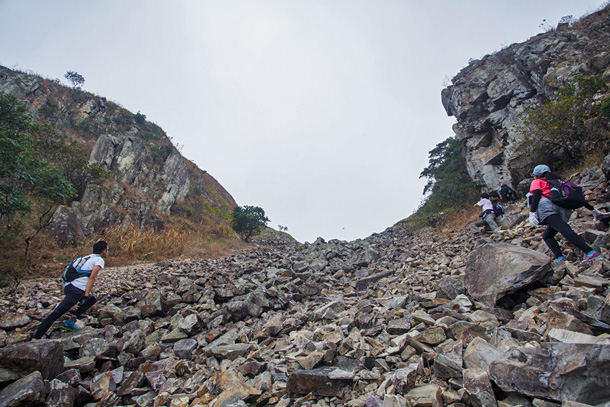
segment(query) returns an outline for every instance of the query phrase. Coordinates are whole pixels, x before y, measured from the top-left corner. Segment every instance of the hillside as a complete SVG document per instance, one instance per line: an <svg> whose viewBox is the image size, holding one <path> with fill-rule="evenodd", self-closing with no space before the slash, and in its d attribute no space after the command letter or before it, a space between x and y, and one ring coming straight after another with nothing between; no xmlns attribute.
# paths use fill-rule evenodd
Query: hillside
<svg viewBox="0 0 610 407"><path fill-rule="evenodd" d="M209 234L211 230L231 230L225 226L213 226L227 223L224 219L236 204L230 193L211 175L183 157L163 130L140 113L133 113L110 101L82 90L70 88L38 76L0 67L0 94L13 95L27 105L29 113L34 121L51 126L58 136L65 138L65 145L83 156L83 165L94 166L102 176L87 178L75 184L77 196L69 202L56 208L46 233L59 247L74 246L89 238L100 237L107 229L133 227L137 229L164 230L167 226L182 222L190 230Z"/></svg>

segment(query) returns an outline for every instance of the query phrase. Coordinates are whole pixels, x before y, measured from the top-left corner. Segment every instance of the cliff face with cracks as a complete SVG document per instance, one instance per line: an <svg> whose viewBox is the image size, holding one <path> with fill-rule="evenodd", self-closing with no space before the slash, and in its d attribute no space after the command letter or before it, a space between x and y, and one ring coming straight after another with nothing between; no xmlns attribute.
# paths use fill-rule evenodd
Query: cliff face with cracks
<svg viewBox="0 0 610 407"><path fill-rule="evenodd" d="M514 44L494 54L473 62L459 72L452 80L452 84L442 91L442 103L448 115L456 118L457 122L453 127L456 139L462 143L469 173L473 179L483 182L490 189L496 189L502 182L513 183L508 164L513 157L511 147L519 144L522 138L517 129L521 123L520 114L530 107L547 98L558 89L569 84L579 77L601 74L610 78L610 6L588 16L571 27L564 26L555 31L544 33L519 44Z"/></svg>
<svg viewBox="0 0 610 407"><path fill-rule="evenodd" d="M166 220L180 204L190 199L198 202L198 207L208 208L219 207L229 210L236 204L233 198L213 177L184 158L171 142L163 130L153 123L145 121L145 115L135 114L103 98L77 89L69 89L55 81L47 80L35 75L14 71L0 66L0 93L11 94L24 102L35 120L52 124L69 142L73 142L89 154L89 162L97 164L110 175L106 180L87 183L74 201L57 209L50 230L56 237L59 244L64 245L111 226L135 224L139 227L161 228Z"/></svg>

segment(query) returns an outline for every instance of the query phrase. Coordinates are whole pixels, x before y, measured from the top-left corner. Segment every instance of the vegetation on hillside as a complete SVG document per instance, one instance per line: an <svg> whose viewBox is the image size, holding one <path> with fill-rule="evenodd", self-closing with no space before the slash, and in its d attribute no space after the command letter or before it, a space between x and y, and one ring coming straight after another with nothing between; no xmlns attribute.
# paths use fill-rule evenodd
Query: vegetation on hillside
<svg viewBox="0 0 610 407"><path fill-rule="evenodd" d="M13 96L2 94L0 98L0 275L18 275L28 268L32 246L48 226L57 207L81 196L87 183L93 180L102 181L108 174L98 166L88 164L88 157L84 150L74 143L68 143L65 137L50 125L34 121L24 104Z"/></svg>
<svg viewBox="0 0 610 407"><path fill-rule="evenodd" d="M233 209L231 224L233 230L239 234L242 239L247 243L251 237L260 234L270 220L266 217L263 208L252 206L245 206L235 206Z"/></svg>
<svg viewBox="0 0 610 407"><path fill-rule="evenodd" d="M135 115L123 108L102 98L98 100L102 115L84 115L70 106L84 103L93 96L77 88L80 83L73 83L74 89L58 86L58 81L49 81L39 77L39 84L47 96L43 103L24 102L10 95L0 95L0 284L14 283L29 275L57 274L68 260L89 252L93 243L101 238L112 242L113 251L107 264L114 266L181 257L219 257L245 247L230 226L230 211L234 205L232 199L212 177L199 170L193 163L186 162L192 190L180 207L172 208L172 216L160 215L162 228L138 228L133 225L115 225L87 236L67 247L59 247L54 238L45 232L58 205L81 199L88 184L92 182L103 185L112 174L89 162L89 152L100 133L117 134L137 128L153 158L160 165L175 148L160 127L146 120L146 116L139 112ZM35 112L40 121L36 121L30 112Z"/></svg>
<svg viewBox="0 0 610 407"><path fill-rule="evenodd" d="M476 183L471 180L466 168L466 162L463 156L461 144L452 137L449 137L429 152L429 165L421 172L420 177L428 180L423 191L425 196L416 212L402 222L412 228L416 228L428 225L435 225L445 217L452 216L466 208L472 206L472 202L477 200L479 190Z"/></svg>
<svg viewBox="0 0 610 407"><path fill-rule="evenodd" d="M552 168L572 167L579 164L588 156L605 154L608 150L610 110L610 98L606 93L608 89L608 79L598 76L579 78L573 83L560 89L549 98L525 111L521 116L523 123L518 129L524 140L513 150L515 157L510 164L514 179L520 180L527 176L533 164L544 162Z"/></svg>

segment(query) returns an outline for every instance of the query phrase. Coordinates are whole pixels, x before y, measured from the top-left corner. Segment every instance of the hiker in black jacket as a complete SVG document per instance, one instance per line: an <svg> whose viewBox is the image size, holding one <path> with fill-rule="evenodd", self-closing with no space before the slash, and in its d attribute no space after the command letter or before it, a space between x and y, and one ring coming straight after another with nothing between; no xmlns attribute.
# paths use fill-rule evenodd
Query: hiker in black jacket
<svg viewBox="0 0 610 407"><path fill-rule="evenodd" d="M517 195L516 191L505 183L502 183L500 188L498 189L498 193L502 201L509 203L509 202L513 202L517 200Z"/></svg>

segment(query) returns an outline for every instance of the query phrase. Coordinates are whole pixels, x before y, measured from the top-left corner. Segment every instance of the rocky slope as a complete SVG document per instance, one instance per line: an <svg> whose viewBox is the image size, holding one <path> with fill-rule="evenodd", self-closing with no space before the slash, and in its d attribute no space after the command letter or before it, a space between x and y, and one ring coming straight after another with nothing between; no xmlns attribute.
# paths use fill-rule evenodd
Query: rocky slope
<svg viewBox="0 0 610 407"><path fill-rule="evenodd" d="M575 27L565 27L538 35L522 43L512 45L496 53L472 62L452 79L452 84L442 91L442 103L448 115L456 118L457 122L453 127L456 139L461 142L471 177L484 183L489 189L494 190L503 182L513 183L508 164L512 157L511 147L519 144L521 137L516 128L522 123L519 115L526 109L549 97L556 90L573 82L577 77L601 74L610 78L610 7L586 17Z"/></svg>
<svg viewBox="0 0 610 407"><path fill-rule="evenodd" d="M161 128L145 120L145 115L134 114L104 98L76 89L67 88L56 81L50 81L34 75L13 71L0 66L0 93L10 94L25 102L35 120L53 124L70 142L74 142L90 154L89 160L110 173L110 179L102 182L90 182L79 193L78 198L67 206L62 206L56 211L51 231L62 246L110 226L135 224L139 227L148 226L156 228L162 227L165 219L179 205L187 200L198 203L202 209L214 207L230 210L236 204L233 198L213 177L184 158L174 146Z"/></svg>
<svg viewBox="0 0 610 407"><path fill-rule="evenodd" d="M562 241L569 263L552 263L540 238L542 230L530 227L526 220L527 209L515 204L503 220L503 230L476 240L468 232L451 232L429 229L413 233L396 226L363 240L347 242L337 240L301 245L275 237L250 251L216 260L187 260L104 270L95 291L100 300L83 321L86 326L73 334L51 329L49 339L29 343L30 333L61 298L58 281L32 281L0 294L0 405L23 406L210 406L217 407L240 406L511 406L608 405L610 396L610 262L602 258L580 266L578 254ZM606 254L610 244L608 221L594 221L585 209L573 215L573 225L591 243ZM607 210L607 204L599 204L609 188L601 169L592 168L574 179L587 186L588 198Z"/></svg>

